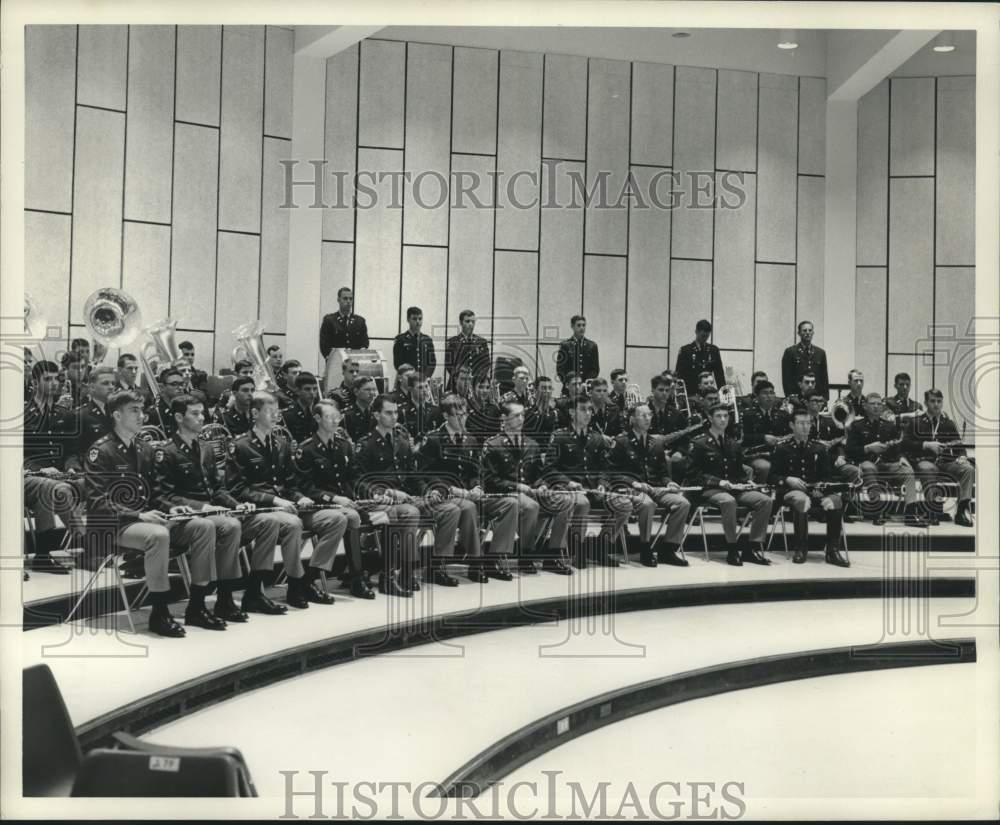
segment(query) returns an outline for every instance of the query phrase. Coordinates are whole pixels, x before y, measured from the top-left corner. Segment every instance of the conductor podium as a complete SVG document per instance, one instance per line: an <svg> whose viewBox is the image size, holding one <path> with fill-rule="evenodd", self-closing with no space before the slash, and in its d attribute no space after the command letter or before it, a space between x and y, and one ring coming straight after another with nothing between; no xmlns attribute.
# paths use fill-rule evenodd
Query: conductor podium
<svg viewBox="0 0 1000 825"><path fill-rule="evenodd" d="M389 389L386 371L386 361L381 351L372 349L354 350L342 348L336 348L331 350L326 359L326 366L322 384L323 391L327 392L339 385L343 377L343 360L350 358L357 362L359 367L358 377L374 378L379 393L386 393Z"/></svg>

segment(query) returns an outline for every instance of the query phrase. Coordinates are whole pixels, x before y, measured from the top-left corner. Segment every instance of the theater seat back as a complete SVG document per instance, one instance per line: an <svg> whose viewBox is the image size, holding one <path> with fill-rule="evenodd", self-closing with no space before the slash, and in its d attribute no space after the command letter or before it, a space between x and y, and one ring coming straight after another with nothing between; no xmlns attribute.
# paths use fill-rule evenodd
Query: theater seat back
<svg viewBox="0 0 1000 825"><path fill-rule="evenodd" d="M23 795L27 797L54 796L69 796L82 759L81 749L59 688L48 665L40 664L23 670L22 765Z"/></svg>
<svg viewBox="0 0 1000 825"><path fill-rule="evenodd" d="M88 753L84 759L72 790L73 797L237 797L250 795L242 768L236 759L224 752L183 756L105 749L97 749Z"/></svg>

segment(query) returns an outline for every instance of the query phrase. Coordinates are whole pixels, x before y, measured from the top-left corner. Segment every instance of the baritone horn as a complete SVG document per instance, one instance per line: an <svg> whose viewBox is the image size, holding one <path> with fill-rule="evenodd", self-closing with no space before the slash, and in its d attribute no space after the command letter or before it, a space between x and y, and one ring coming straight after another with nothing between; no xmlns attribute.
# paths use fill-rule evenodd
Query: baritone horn
<svg viewBox="0 0 1000 825"><path fill-rule="evenodd" d="M267 358L263 340L264 322L259 319L241 325L233 330L232 334L237 340L237 346L246 350L249 360L253 366L253 376L257 390L277 391L277 383Z"/></svg>
<svg viewBox="0 0 1000 825"><path fill-rule="evenodd" d="M830 417L835 425L840 429L846 431L851 425L855 419L855 415L852 406L842 399L838 399L830 405L830 409L826 416Z"/></svg>

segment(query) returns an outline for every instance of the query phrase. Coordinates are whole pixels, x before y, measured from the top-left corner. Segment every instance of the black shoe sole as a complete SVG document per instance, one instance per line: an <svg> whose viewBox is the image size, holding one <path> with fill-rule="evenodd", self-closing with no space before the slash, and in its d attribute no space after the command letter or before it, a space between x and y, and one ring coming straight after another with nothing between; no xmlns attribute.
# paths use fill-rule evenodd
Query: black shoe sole
<svg viewBox="0 0 1000 825"><path fill-rule="evenodd" d="M223 631L227 629L223 619L221 624L211 624L198 620L188 620L185 616L184 627L197 627L208 630L219 631Z"/></svg>

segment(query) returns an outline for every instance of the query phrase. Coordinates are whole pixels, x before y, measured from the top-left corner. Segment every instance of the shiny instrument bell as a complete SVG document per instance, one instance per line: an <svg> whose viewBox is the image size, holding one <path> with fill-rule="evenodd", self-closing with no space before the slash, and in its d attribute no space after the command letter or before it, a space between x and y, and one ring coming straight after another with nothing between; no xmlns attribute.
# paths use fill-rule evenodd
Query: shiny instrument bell
<svg viewBox="0 0 1000 825"><path fill-rule="evenodd" d="M47 329L47 321L42 315L36 303L30 294L26 292L24 294L24 332L32 339L41 340L46 337Z"/></svg>
<svg viewBox="0 0 1000 825"><path fill-rule="evenodd" d="M278 387L275 377L268 361L263 340L264 322L259 319L254 321L243 324L232 330L232 334L237 340L237 345L247 351L248 359L253 365L253 376L257 390L277 391Z"/></svg>
<svg viewBox="0 0 1000 825"><path fill-rule="evenodd" d="M838 428L846 431L851 425L855 419L855 415L852 407L848 402L838 399L832 403L830 407L829 416Z"/></svg>
<svg viewBox="0 0 1000 825"><path fill-rule="evenodd" d="M125 291L112 287L102 287L92 292L84 304L84 322L86 327L98 342L108 347L118 347L125 346L133 342L141 331L142 318L140 309L135 299Z"/></svg>

